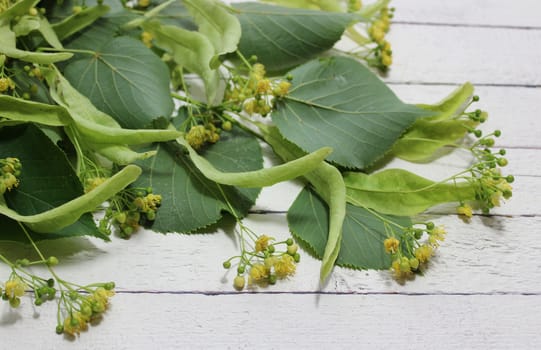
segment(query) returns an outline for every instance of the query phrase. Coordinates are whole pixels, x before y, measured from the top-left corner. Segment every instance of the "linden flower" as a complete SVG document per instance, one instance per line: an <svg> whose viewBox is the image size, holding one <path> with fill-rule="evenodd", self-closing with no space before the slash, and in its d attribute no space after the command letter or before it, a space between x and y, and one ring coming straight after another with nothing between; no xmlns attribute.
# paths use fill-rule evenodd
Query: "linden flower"
<svg viewBox="0 0 541 350"><path fill-rule="evenodd" d="M145 46L150 47L148 48L152 47L152 41L154 38L152 34L148 32L144 31L141 34L141 40Z"/></svg>
<svg viewBox="0 0 541 350"><path fill-rule="evenodd" d="M285 96L288 93L291 86L291 83L290 83L286 81L281 81L278 85L273 91L274 95L281 97Z"/></svg>
<svg viewBox="0 0 541 350"><path fill-rule="evenodd" d="M409 276L413 273L412 272L409 258L403 257L397 259L393 261L391 268L392 269L394 273L396 278L404 278Z"/></svg>
<svg viewBox="0 0 541 350"><path fill-rule="evenodd" d="M416 258L417 258L420 263L424 263L426 262L432 257L433 253L433 248L429 245L423 245L416 249L414 253Z"/></svg>
<svg viewBox="0 0 541 350"><path fill-rule="evenodd" d="M256 240L255 245L255 250L256 252L260 252L266 249L268 246L269 241L274 239L266 235L262 235Z"/></svg>
<svg viewBox="0 0 541 350"><path fill-rule="evenodd" d="M280 258L275 260L273 267L276 274L279 278L283 278L287 276L292 275L296 272L296 267L294 259L291 255L287 254L283 254Z"/></svg>
<svg viewBox="0 0 541 350"><path fill-rule="evenodd" d="M265 265L261 264L255 264L251 267L250 272L250 276L253 282L260 282L267 278L269 274L269 270L268 269Z"/></svg>
<svg viewBox="0 0 541 350"><path fill-rule="evenodd" d="M267 79L262 79L257 82L256 90L258 94L265 94L270 92L271 90L271 84L269 80Z"/></svg>
<svg viewBox="0 0 541 350"><path fill-rule="evenodd" d="M85 193L87 193L93 190L102 184L108 179L104 177L93 177L95 178L90 178L86 179L85 184Z"/></svg>
<svg viewBox="0 0 541 350"><path fill-rule="evenodd" d="M384 243L385 250L387 253L391 253L393 254L397 252L398 251L399 243L398 239L394 238L395 237L391 237L386 239L385 238Z"/></svg>
<svg viewBox="0 0 541 350"><path fill-rule="evenodd" d="M84 331L88 329L87 320L81 313L76 312L69 316L64 319L63 329L64 333L68 334L72 336L79 335L81 331Z"/></svg>
<svg viewBox="0 0 541 350"><path fill-rule="evenodd" d="M26 288L26 284L18 277L8 280L5 284L5 295L10 299L14 299L14 298L23 296Z"/></svg>
<svg viewBox="0 0 541 350"><path fill-rule="evenodd" d="M445 238L446 232L443 226L439 226L430 231L429 234L429 241L432 245L437 246L440 244L438 243L445 240Z"/></svg>
<svg viewBox="0 0 541 350"><path fill-rule="evenodd" d="M458 207L457 208L457 213L460 215L462 215L468 218L471 218L473 215L473 211L472 207L467 204L465 204Z"/></svg>

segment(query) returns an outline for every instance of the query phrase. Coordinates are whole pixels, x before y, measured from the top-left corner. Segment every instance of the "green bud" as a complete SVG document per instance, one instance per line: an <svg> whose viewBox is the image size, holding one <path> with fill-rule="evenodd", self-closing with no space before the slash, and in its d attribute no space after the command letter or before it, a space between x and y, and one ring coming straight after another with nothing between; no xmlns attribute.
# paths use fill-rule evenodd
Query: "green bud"
<svg viewBox="0 0 541 350"><path fill-rule="evenodd" d="M34 303L36 306L40 306L42 305L44 301L40 298L36 298L34 302Z"/></svg>
<svg viewBox="0 0 541 350"><path fill-rule="evenodd" d="M60 335L61 334L64 332L64 328L63 325L57 325L55 331L56 333Z"/></svg>
<svg viewBox="0 0 541 350"><path fill-rule="evenodd" d="M508 160L505 158L499 158L497 161L498 165L501 167L506 167L504 166L508 165Z"/></svg>
<svg viewBox="0 0 541 350"><path fill-rule="evenodd" d="M47 280L47 286L49 287L53 287L55 284L55 280L52 278L51 278Z"/></svg>
<svg viewBox="0 0 541 350"><path fill-rule="evenodd" d="M47 259L46 264L49 266L54 266L58 265L59 261L58 260L55 256L51 256Z"/></svg>
<svg viewBox="0 0 541 350"><path fill-rule="evenodd" d="M223 266L225 269L229 269L231 266L231 262L229 261L225 261L224 263L223 261Z"/></svg>
<svg viewBox="0 0 541 350"><path fill-rule="evenodd" d="M286 241L287 246L291 246L294 242L292 238L288 238Z"/></svg>
<svg viewBox="0 0 541 350"><path fill-rule="evenodd" d="M515 179L513 175L509 175L506 177L506 181L509 183L513 183Z"/></svg>
<svg viewBox="0 0 541 350"><path fill-rule="evenodd" d="M27 259L26 258L18 260L17 259L16 264L23 267L25 266L28 266L30 263L31 262Z"/></svg>
<svg viewBox="0 0 541 350"><path fill-rule="evenodd" d="M409 264L410 266L413 270L417 270L419 266L419 260L416 258L412 258L409 260Z"/></svg>
<svg viewBox="0 0 541 350"><path fill-rule="evenodd" d="M230 131L232 128L232 123L229 121L224 121L226 122L222 123L222 129L226 131Z"/></svg>
<svg viewBox="0 0 541 350"><path fill-rule="evenodd" d="M115 288L115 282L110 281L112 282L108 282L103 285L103 288L107 290L111 290Z"/></svg>
<svg viewBox="0 0 541 350"><path fill-rule="evenodd" d="M154 221L156 218L156 212L153 210L148 210L146 213L146 218L150 221Z"/></svg>
<svg viewBox="0 0 541 350"><path fill-rule="evenodd" d="M506 154L506 150L504 149L500 149L499 152L500 156L501 154L502 156Z"/></svg>
<svg viewBox="0 0 541 350"><path fill-rule="evenodd" d="M429 230L430 230L434 229L435 225L433 222L429 222L426 224L426 228Z"/></svg>
<svg viewBox="0 0 541 350"><path fill-rule="evenodd" d="M501 135L501 131L499 130L495 130L494 132L494 136L496 137L500 137Z"/></svg>
<svg viewBox="0 0 541 350"><path fill-rule="evenodd" d="M293 256L295 262L298 263L300 260L300 255L299 253L295 253Z"/></svg>
<svg viewBox="0 0 541 350"><path fill-rule="evenodd" d="M239 265L237 269L237 272L239 275L244 274L245 270L245 266L243 265Z"/></svg>
<svg viewBox="0 0 541 350"><path fill-rule="evenodd" d="M243 289L245 285L245 277L239 275L235 277L233 285L235 289L239 290L239 291Z"/></svg>
<svg viewBox="0 0 541 350"><path fill-rule="evenodd" d="M477 129L473 131L474 135L479 138L480 137L482 136L482 131L478 129Z"/></svg>
<svg viewBox="0 0 541 350"><path fill-rule="evenodd" d="M16 298L9 299L9 304L12 308L16 308L20 306L21 300L19 297L14 297Z"/></svg>
<svg viewBox="0 0 541 350"><path fill-rule="evenodd" d="M474 95L472 98L473 103L474 102L478 102L480 98L479 97L478 95Z"/></svg>
<svg viewBox="0 0 541 350"><path fill-rule="evenodd" d="M79 293L76 291L73 291L69 292L69 297L71 300L75 300L79 297Z"/></svg>
<svg viewBox="0 0 541 350"><path fill-rule="evenodd" d="M271 252L271 254L275 252L275 248L274 245L269 245L267 249L270 254Z"/></svg>
<svg viewBox="0 0 541 350"><path fill-rule="evenodd" d="M269 284L273 285L277 282L277 278L276 275L272 274L269 277Z"/></svg>
<svg viewBox="0 0 541 350"><path fill-rule="evenodd" d="M293 244L287 247L287 253L292 256L293 256L297 253L298 247L296 244Z"/></svg>

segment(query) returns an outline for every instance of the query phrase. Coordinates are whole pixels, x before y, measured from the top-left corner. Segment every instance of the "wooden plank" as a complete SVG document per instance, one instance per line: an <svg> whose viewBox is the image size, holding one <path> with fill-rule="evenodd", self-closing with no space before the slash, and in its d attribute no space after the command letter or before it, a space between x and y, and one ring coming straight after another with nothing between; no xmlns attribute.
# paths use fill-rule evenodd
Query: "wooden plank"
<svg viewBox="0 0 541 350"><path fill-rule="evenodd" d="M54 331L55 310L52 304L47 304L35 310L26 304L22 309L3 315L1 328L2 344L5 348L82 349L245 349L301 349L408 348L468 349L535 349L541 340L538 315L541 311L541 296L509 295L433 295L417 296L395 295L321 295L317 294L283 295L233 295L211 296L184 294L118 294L112 301L112 306L100 323L74 339L56 335ZM30 336L16 336L26 334L31 330Z"/></svg>
<svg viewBox="0 0 541 350"><path fill-rule="evenodd" d="M533 0L525 0L510 2L495 0L478 0L474 1L464 0L458 0L445 2L426 0L417 0L413 2L410 0L392 0L391 5L396 8L395 17L395 21L406 22L482 26L532 27L541 28L541 21L539 15L541 8L539 1Z"/></svg>
<svg viewBox="0 0 541 350"><path fill-rule="evenodd" d="M391 30L389 38L393 48L393 65L387 80L392 82L425 83L444 83L459 84L466 81L470 81L475 84L486 84L532 86L541 86L541 75L534 72L531 67L539 67L541 63L541 51L532 48L533 43L541 42L541 30L511 30L496 28L437 27L432 26L395 24Z"/></svg>
<svg viewBox="0 0 541 350"><path fill-rule="evenodd" d="M541 217L474 217L468 225L455 216L429 216L422 218L445 226L448 232L447 238L440 248L425 272L425 276L420 276L404 284L396 283L388 271L358 271L336 267L325 286L319 285L319 274L320 262L304 252L295 276L267 288L254 288L253 291L308 292L322 291L339 293L541 293L541 261L535 258L541 250L541 241L537 238L541 224ZM128 241L114 239L110 244L96 240L78 239L44 242L39 245L46 256L53 254L62 262L56 269L62 278L81 284L112 280L116 282L119 290L132 291L159 291L216 293L233 292L232 283L236 269L224 270L221 263L230 257L238 254L239 245L230 227L226 233L220 230L214 234L183 235L171 234L166 236L149 232L138 232ZM245 224L257 233L265 233L281 240L289 237L285 215L258 215L254 214L245 219ZM15 244L1 243L1 250L13 259L29 256L30 248L22 248ZM0 266L0 276L7 276L8 270Z"/></svg>

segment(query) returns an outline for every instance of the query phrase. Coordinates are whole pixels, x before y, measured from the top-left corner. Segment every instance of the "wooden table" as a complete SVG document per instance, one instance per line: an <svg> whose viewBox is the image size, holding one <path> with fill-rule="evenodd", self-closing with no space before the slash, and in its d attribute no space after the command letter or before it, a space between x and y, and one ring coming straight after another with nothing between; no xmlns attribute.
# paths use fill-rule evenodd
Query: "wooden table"
<svg viewBox="0 0 541 350"><path fill-rule="evenodd" d="M436 102L466 80L474 83L481 98L479 106L491 114L484 130L502 129L503 135L497 142L508 151L508 172L516 176L513 199L487 216L476 215L468 225L454 215L452 205L435 208L425 216L446 226L448 235L425 275L402 285L393 280L388 271L353 271L337 267L324 287L318 284L319 262L304 253L295 276L268 288L238 293L231 287L234 274L221 268L222 261L236 252L237 244L231 231L199 235L155 234L149 231L136 233L130 241L115 239L111 244L89 239L61 241L43 244L43 249L56 255L61 261L58 272L67 279L84 283L113 280L117 282L117 293L104 319L74 340L54 333L56 305L51 302L36 309L27 297L19 309L11 311L5 302L0 305L0 349L191 349L195 348L292 349L368 348L433 349L516 349L539 348L541 340L541 215L539 203L541 192L541 67L541 3L535 0L508 1L498 0L467 1L395 0L396 20L391 32L395 65L385 79L398 96L409 102ZM289 235L284 213L301 187L298 183L290 182L265 189L246 223L254 230L280 238ZM451 174L467 163L467 154L453 153L428 166L394 162L391 166L403 166L435 179ZM16 254L31 250L3 243L0 249ZM1 276L7 275L7 269L0 267Z"/></svg>

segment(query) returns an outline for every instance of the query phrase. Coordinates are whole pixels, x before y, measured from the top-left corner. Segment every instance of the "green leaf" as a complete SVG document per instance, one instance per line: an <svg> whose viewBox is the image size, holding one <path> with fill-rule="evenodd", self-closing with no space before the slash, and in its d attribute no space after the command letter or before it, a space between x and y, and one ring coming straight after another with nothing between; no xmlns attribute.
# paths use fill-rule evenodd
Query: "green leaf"
<svg viewBox="0 0 541 350"><path fill-rule="evenodd" d="M127 168L90 193L84 194L82 186L65 155L39 128L32 124L28 124L23 126L0 129L0 158L11 157L19 158L23 167L20 177L20 183L17 188L5 193L5 204L0 203L0 216L6 216L13 220L22 222L33 231L52 235L56 238L62 236L91 235L102 238L107 239L96 227L90 214L84 214L90 212L118 191L135 180L140 170L134 166Z"/></svg>
<svg viewBox="0 0 541 350"><path fill-rule="evenodd" d="M264 64L269 71L281 71L303 63L313 58L332 47L341 37L346 28L354 22L361 19L358 15L351 14L319 11L303 9L297 9L257 3L241 3L233 5L239 12L238 16L242 29L242 35L239 45L239 50L246 58L256 54L260 62Z"/></svg>
<svg viewBox="0 0 541 350"><path fill-rule="evenodd" d="M93 55L84 57L73 61L66 66L64 73L66 77L76 89L89 98L98 109L114 117L123 127L132 128L145 128L155 119L161 116L169 117L174 109L169 87L169 72L165 63L140 41L127 37L119 37L112 40Z"/></svg>
<svg viewBox="0 0 541 350"><path fill-rule="evenodd" d="M197 24L199 32L205 36L212 44L215 50L215 55L213 59L210 63L212 68L217 68L220 64L218 57L224 54L234 52L237 48L238 43L241 37L241 27L237 18L229 13L221 3L215 0L183 0L183 4L187 8Z"/></svg>
<svg viewBox="0 0 541 350"><path fill-rule="evenodd" d="M343 57L335 57L327 59L315 60L305 64L290 72L293 76L293 87L283 101L277 103L277 109L272 115L272 119L284 137L296 144L304 150L310 152L325 146L333 147L333 151L328 160L349 168L365 168L369 166L389 151L394 143L407 128L419 117L429 115L426 111L400 101L388 87L367 68L355 60Z"/></svg>
<svg viewBox="0 0 541 350"><path fill-rule="evenodd" d="M184 150L177 147L170 147L165 144L160 144L152 148L158 152L153 158L137 163L143 167L143 173L136 185L146 187L151 185L154 193L162 194L162 202L152 229L158 232L190 232L217 222L222 216L222 212L234 210L237 215L244 216L254 203L260 189L237 188L218 184L204 177L193 164ZM205 149L203 155L213 166L224 172L251 171L262 168L262 156L257 139L247 133L234 129L230 132L223 133L219 142Z"/></svg>
<svg viewBox="0 0 541 350"><path fill-rule="evenodd" d="M336 261L336 265L359 269L386 269L390 267L391 263L390 255L385 252L383 242L387 237L384 225L378 215L365 209L348 204L343 225L341 248ZM327 240L327 228L329 224L329 211L324 201L310 190L305 188L299 195L288 211L287 217L289 226L293 235L306 246L317 258L322 259ZM380 215L385 219L393 221L405 227L412 226L409 218Z"/></svg>
<svg viewBox="0 0 541 350"><path fill-rule="evenodd" d="M422 108L435 114L433 117L418 119L394 145L392 150L392 154L397 157L414 162L424 162L429 161L435 156L437 151L446 146L454 145L456 141L464 137L468 131L476 127L479 123L470 119L464 118L460 118L470 103L473 93L473 87L470 83L466 83L453 92L444 100L438 104L434 105L418 105Z"/></svg>
<svg viewBox="0 0 541 350"><path fill-rule="evenodd" d="M362 173L352 172L344 174L347 193L347 201L355 205L370 208L382 213L409 216L419 214L428 208L441 203L475 200L475 187L468 182L446 183L437 183L402 169L388 169L377 173L368 175Z"/></svg>
<svg viewBox="0 0 541 350"><path fill-rule="evenodd" d="M198 32L194 32L170 25L163 25L155 20L150 20L142 24L143 29L152 34L156 45L170 54L173 58L176 64L200 76L204 83L207 101L210 105L214 101L219 83L219 75L217 70L211 68L210 64L215 55L215 50L212 44L205 36Z"/></svg>

